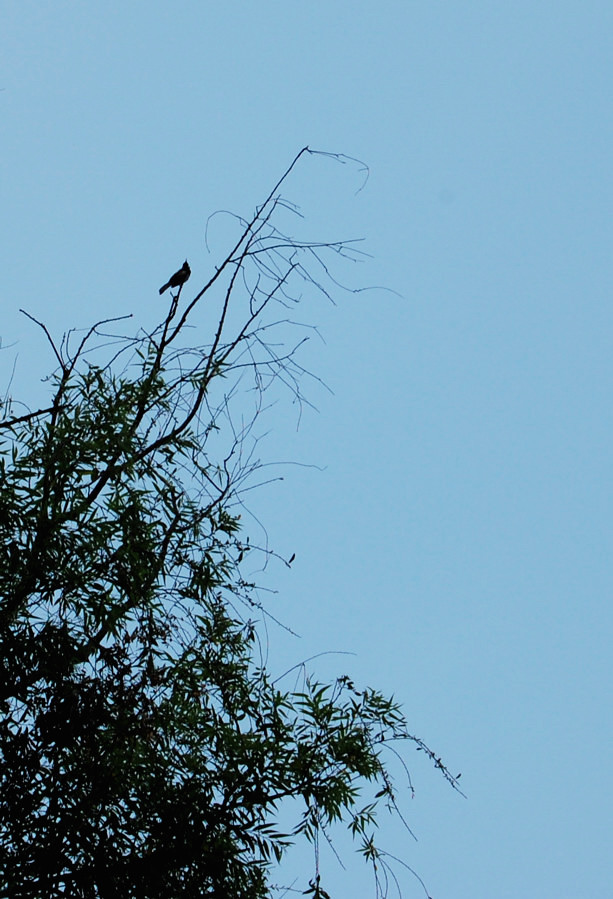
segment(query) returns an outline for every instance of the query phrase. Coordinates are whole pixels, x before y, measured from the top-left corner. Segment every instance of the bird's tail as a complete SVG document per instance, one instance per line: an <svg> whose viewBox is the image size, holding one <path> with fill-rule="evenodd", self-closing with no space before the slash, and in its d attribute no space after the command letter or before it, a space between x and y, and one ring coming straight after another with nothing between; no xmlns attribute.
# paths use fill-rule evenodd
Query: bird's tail
<svg viewBox="0 0 613 899"><path fill-rule="evenodd" d="M159 293L160 295L164 293L165 290L169 288L170 284L170 281L169 281L159 289Z"/></svg>

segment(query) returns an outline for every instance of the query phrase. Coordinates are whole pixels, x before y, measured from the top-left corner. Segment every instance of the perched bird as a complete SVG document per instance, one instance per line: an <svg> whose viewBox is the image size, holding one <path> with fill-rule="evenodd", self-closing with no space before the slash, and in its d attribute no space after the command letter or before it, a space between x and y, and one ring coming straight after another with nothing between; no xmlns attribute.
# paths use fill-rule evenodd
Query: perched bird
<svg viewBox="0 0 613 899"><path fill-rule="evenodd" d="M183 266L171 276L167 283L162 286L159 290L160 295L171 286L173 288L182 286L187 281L191 273L191 269L186 259Z"/></svg>

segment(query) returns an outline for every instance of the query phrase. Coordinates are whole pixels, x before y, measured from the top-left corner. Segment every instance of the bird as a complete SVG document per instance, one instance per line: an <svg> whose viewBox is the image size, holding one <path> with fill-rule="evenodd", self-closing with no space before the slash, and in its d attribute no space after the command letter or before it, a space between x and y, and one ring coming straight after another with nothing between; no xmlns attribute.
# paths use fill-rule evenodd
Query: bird
<svg viewBox="0 0 613 899"><path fill-rule="evenodd" d="M191 273L191 269L186 259L183 266L171 276L167 283L162 286L159 290L160 295L164 293L164 291L170 287L180 287L187 281Z"/></svg>

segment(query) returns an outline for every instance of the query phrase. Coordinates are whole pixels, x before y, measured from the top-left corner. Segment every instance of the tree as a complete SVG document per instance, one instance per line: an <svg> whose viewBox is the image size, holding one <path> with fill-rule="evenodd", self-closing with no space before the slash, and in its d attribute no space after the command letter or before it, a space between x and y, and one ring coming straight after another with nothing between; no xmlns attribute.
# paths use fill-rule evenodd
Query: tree
<svg viewBox="0 0 613 899"><path fill-rule="evenodd" d="M272 335L290 327L282 310L295 304L299 285L324 291L330 253L351 256L350 243L299 243L277 229L274 216L286 205L279 190L300 159L314 151L304 148L250 220L239 219L239 238L209 280L186 302L179 283L163 320L152 332L130 337L119 333L121 318L97 322L80 339L71 331L57 345L41 321L57 363L48 406L23 413L9 397L4 402L0 452L0 704L0 789L1 895L15 897L226 897L254 899L271 895L270 872L290 841L303 837L314 843L336 822L347 823L382 887L387 861L372 839L379 806L397 809L396 795L384 752L397 741L409 741L428 754L454 787L456 780L422 741L410 735L398 704L372 689L357 689L347 676L326 684L308 676L301 691L284 690L259 659L257 619L264 613L255 586L241 574L245 556L259 551L241 529L241 503L260 466L254 432L271 385L284 384L303 402L297 346L280 347ZM220 305L215 332L206 344L187 345L189 328L204 298ZM290 834L281 831L276 812L287 802L297 811ZM316 860L306 893L324 898ZM233 410L247 396L255 399L249 416Z"/></svg>

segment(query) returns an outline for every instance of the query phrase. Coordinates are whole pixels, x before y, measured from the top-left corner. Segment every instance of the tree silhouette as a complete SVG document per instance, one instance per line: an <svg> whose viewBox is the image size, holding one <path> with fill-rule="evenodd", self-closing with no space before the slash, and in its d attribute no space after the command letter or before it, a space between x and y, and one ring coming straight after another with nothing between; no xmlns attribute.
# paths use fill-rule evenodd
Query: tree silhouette
<svg viewBox="0 0 613 899"><path fill-rule="evenodd" d="M454 787L457 782L423 742L410 734L398 705L375 690L357 688L346 676L326 684L306 675L300 690L288 690L266 670L259 652L257 621L264 613L255 585L243 576L244 559L260 551L243 532L240 516L245 493L260 469L254 428L265 408L265 394L272 384L284 385L303 403L298 344L282 344L278 335L292 333L286 312L305 288L327 292L328 256L353 254L351 243L299 243L276 228L275 215L286 205L279 190L300 159L314 151L303 149L250 220L238 219L239 237L206 283L187 301L180 277L163 321L150 333L122 335L123 319L101 320L80 337L71 331L57 344L41 321L56 360L49 406L24 413L10 397L4 401L0 435L0 709L0 895L15 897L226 897L252 899L271 896L270 874L289 843L303 837L316 844L335 822L345 822L373 867L378 893L384 890L387 859L372 841L378 807L398 808L385 748L407 740L428 754ZM186 341L204 297L219 310L210 340L196 347ZM316 854L304 891L324 898ZM285 833L278 823L278 809L290 804L295 824ZM253 402L249 416L233 410L247 396Z"/></svg>

